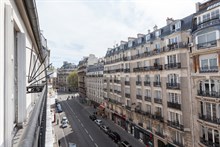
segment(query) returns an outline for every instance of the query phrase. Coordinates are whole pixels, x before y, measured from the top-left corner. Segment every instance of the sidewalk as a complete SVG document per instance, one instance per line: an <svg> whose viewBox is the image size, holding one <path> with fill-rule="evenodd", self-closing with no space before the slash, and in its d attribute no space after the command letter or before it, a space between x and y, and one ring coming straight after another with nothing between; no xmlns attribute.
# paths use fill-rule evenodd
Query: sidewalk
<svg viewBox="0 0 220 147"><path fill-rule="evenodd" d="M145 145L139 141L133 136L127 132L122 128L109 119L104 119L100 116L98 115L97 117L103 121L105 125L109 127L111 130L115 131L121 136L122 140L126 140L127 141L134 147L143 147L147 146ZM96 108L95 110L93 107L86 104L83 104L81 103L77 100L81 105L85 107L86 106L88 107L86 108L89 113L92 114L94 113L92 112L96 112Z"/></svg>

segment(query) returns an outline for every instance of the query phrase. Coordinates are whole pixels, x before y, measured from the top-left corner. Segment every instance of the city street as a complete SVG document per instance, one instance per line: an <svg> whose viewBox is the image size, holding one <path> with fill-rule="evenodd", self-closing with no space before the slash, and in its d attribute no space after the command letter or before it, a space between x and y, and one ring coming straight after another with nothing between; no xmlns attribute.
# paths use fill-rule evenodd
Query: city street
<svg viewBox="0 0 220 147"><path fill-rule="evenodd" d="M90 118L89 120L89 115L93 113L95 110L94 108L85 104L81 104L77 98L72 98L74 99L67 100L68 95L59 95L58 98L64 112L60 113L60 121L63 116L67 116L67 117L69 121L69 125L68 127L63 129L59 127L61 124L55 126L55 132L57 137L60 142L60 146L64 147L68 147L69 142L70 143L74 143L79 147L94 147L92 146L99 147L117 147L118 145L111 140L108 136L108 135L103 132ZM122 140L126 140L134 147L143 147L145 146L136 139L111 121L106 119L102 119L104 123L105 124L110 127L110 129L117 132L121 136Z"/></svg>

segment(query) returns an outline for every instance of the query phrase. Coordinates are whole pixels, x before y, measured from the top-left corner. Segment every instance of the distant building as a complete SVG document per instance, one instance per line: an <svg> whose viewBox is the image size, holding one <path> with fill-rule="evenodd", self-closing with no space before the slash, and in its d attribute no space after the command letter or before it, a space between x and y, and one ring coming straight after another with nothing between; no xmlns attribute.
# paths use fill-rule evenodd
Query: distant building
<svg viewBox="0 0 220 147"><path fill-rule="evenodd" d="M86 77L87 67L96 63L98 63L98 58L94 56L96 55L91 54L87 57L84 57L80 62L79 60L78 69L78 80L79 94L81 98L87 98L86 91Z"/></svg>
<svg viewBox="0 0 220 147"><path fill-rule="evenodd" d="M94 63L93 65L89 65L87 68L86 77L86 91L87 97L94 105L98 106L103 103L103 79L104 63L103 59L101 59L97 62L99 63ZM104 108L103 106L102 110Z"/></svg>
<svg viewBox="0 0 220 147"><path fill-rule="evenodd" d="M71 63L69 63L65 61L61 67L57 69L57 74L56 81L54 81L54 88L56 88L58 92L72 92L77 90L75 89L74 89L70 86L68 82L68 78L69 74L73 72L73 71L77 71L76 65Z"/></svg>
<svg viewBox="0 0 220 147"><path fill-rule="evenodd" d="M220 39L220 0L211 0L206 2L196 4L196 13L194 16L194 21L192 31L193 41L190 45L191 73L192 97L193 112L192 115L194 129L192 134L195 136L194 140L195 146L220 146L220 82Z"/></svg>

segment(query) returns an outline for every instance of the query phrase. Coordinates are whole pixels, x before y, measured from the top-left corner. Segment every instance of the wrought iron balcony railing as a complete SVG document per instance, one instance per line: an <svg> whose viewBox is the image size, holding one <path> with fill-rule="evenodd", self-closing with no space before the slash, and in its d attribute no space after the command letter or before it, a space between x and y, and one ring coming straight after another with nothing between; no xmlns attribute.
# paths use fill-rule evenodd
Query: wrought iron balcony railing
<svg viewBox="0 0 220 147"><path fill-rule="evenodd" d="M177 121L173 121L167 120L167 122L168 126L172 127L176 129L178 129L182 131L184 130L184 126Z"/></svg>
<svg viewBox="0 0 220 147"><path fill-rule="evenodd" d="M136 81L136 85L141 86L142 84L142 82L140 81Z"/></svg>
<svg viewBox="0 0 220 147"><path fill-rule="evenodd" d="M216 47L217 45L217 40L213 40L213 41L201 43L197 44L197 48L198 50L203 49L209 48L212 47Z"/></svg>
<svg viewBox="0 0 220 147"><path fill-rule="evenodd" d="M209 66L205 67L200 67L200 73L205 73L218 72L218 66Z"/></svg>
<svg viewBox="0 0 220 147"><path fill-rule="evenodd" d="M166 83L167 89L180 89L180 83Z"/></svg>
<svg viewBox="0 0 220 147"><path fill-rule="evenodd" d="M172 102L167 102L167 106L170 108L172 108L176 109L181 110L181 104Z"/></svg>
<svg viewBox="0 0 220 147"><path fill-rule="evenodd" d="M151 102L151 96L145 96L144 100L145 98L145 101Z"/></svg>
<svg viewBox="0 0 220 147"><path fill-rule="evenodd" d="M151 82L149 81L144 81L144 86L150 86L151 84Z"/></svg>
<svg viewBox="0 0 220 147"><path fill-rule="evenodd" d="M160 98L154 98L154 103L162 104L162 99Z"/></svg>
<svg viewBox="0 0 220 147"><path fill-rule="evenodd" d="M166 69L177 69L181 68L181 63L167 63L169 64L165 64L164 67Z"/></svg>
<svg viewBox="0 0 220 147"><path fill-rule="evenodd" d="M154 87L161 87L161 82L157 81L155 82L153 82Z"/></svg>
<svg viewBox="0 0 220 147"><path fill-rule="evenodd" d="M209 147L219 147L220 145L218 141L218 143L214 143L205 139L206 138L200 137L200 142L206 146Z"/></svg>
<svg viewBox="0 0 220 147"><path fill-rule="evenodd" d="M142 100L142 95L138 95L137 93L136 97L137 99Z"/></svg>
<svg viewBox="0 0 220 147"><path fill-rule="evenodd" d="M198 96L210 97L215 98L220 98L220 92L212 91L206 91L198 90L197 95L198 93Z"/></svg>
<svg viewBox="0 0 220 147"><path fill-rule="evenodd" d="M214 123L219 125L220 123L220 118L215 117L208 115L204 115L199 113L199 119L209 122Z"/></svg>
<svg viewBox="0 0 220 147"><path fill-rule="evenodd" d="M125 81L125 85L130 85L130 81Z"/></svg>
<svg viewBox="0 0 220 147"><path fill-rule="evenodd" d="M130 98L130 94L129 93L125 93L125 97L128 98Z"/></svg>

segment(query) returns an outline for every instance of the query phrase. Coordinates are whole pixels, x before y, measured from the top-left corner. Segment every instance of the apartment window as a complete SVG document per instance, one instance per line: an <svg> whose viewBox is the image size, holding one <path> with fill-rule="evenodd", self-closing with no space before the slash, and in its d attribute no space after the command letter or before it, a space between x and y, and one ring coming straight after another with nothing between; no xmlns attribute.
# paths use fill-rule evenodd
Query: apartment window
<svg viewBox="0 0 220 147"><path fill-rule="evenodd" d="M169 115L170 121L180 123L181 121L181 115L177 113L173 112L169 112Z"/></svg>
<svg viewBox="0 0 220 147"><path fill-rule="evenodd" d="M155 75L154 80L155 78L155 82L160 82L160 75L158 74L159 75Z"/></svg>
<svg viewBox="0 0 220 147"><path fill-rule="evenodd" d="M177 93L169 93L168 92L169 102L176 103L180 103L180 101L179 97Z"/></svg>
<svg viewBox="0 0 220 147"><path fill-rule="evenodd" d="M149 113L151 113L151 105L147 104L146 105L146 111Z"/></svg>
<svg viewBox="0 0 220 147"><path fill-rule="evenodd" d="M216 46L217 44L216 39L217 41L217 38L216 31L212 32L211 32L197 36L197 44L198 44L197 48L200 49L198 48L203 48L212 46Z"/></svg>
<svg viewBox="0 0 220 147"><path fill-rule="evenodd" d="M178 143L182 144L184 142L182 141L183 139L182 140L183 137L183 136L180 132L176 131L172 134L172 139L176 141Z"/></svg>
<svg viewBox="0 0 220 147"><path fill-rule="evenodd" d="M178 83L178 75L176 74L169 74L168 77L168 83L169 83L173 84Z"/></svg>
<svg viewBox="0 0 220 147"><path fill-rule="evenodd" d="M177 61L177 55L175 54L173 55L171 55L167 56L167 60L168 64L176 63Z"/></svg>
<svg viewBox="0 0 220 147"><path fill-rule="evenodd" d="M136 89L136 94L139 95L143 95L141 93L141 89Z"/></svg>
<svg viewBox="0 0 220 147"><path fill-rule="evenodd" d="M175 38L170 38L169 40L170 44L173 44L178 42L178 37L173 37Z"/></svg>
<svg viewBox="0 0 220 147"><path fill-rule="evenodd" d="M146 47L145 50L147 52L149 52L150 51L148 47Z"/></svg>
<svg viewBox="0 0 220 147"><path fill-rule="evenodd" d="M141 76L139 75L137 75L136 81L140 82L141 80Z"/></svg>
<svg viewBox="0 0 220 147"><path fill-rule="evenodd" d="M138 44L142 43L142 38L138 38Z"/></svg>
<svg viewBox="0 0 220 147"><path fill-rule="evenodd" d="M147 34L145 39L147 40L145 41L149 41L151 39L151 35L149 34Z"/></svg>
<svg viewBox="0 0 220 147"><path fill-rule="evenodd" d="M133 45L133 41L129 41L128 43L128 47L132 47Z"/></svg>
<svg viewBox="0 0 220 147"><path fill-rule="evenodd" d="M215 10L211 12L211 17L212 19L219 18L219 9Z"/></svg>
<svg viewBox="0 0 220 147"><path fill-rule="evenodd" d="M129 63L125 63L125 69L129 69L130 68L130 64Z"/></svg>
<svg viewBox="0 0 220 147"><path fill-rule="evenodd" d="M203 22L205 22L209 20L210 20L210 13L206 13L208 14L204 14L203 17Z"/></svg>
<svg viewBox="0 0 220 147"><path fill-rule="evenodd" d="M201 59L201 68L202 70L217 69L217 58L212 58L208 59Z"/></svg>
<svg viewBox="0 0 220 147"><path fill-rule="evenodd" d="M125 81L129 81L129 76L127 75L126 74Z"/></svg>
<svg viewBox="0 0 220 147"><path fill-rule="evenodd" d="M148 75L145 76L145 81L148 82L150 82L150 76Z"/></svg>
<svg viewBox="0 0 220 147"><path fill-rule="evenodd" d="M157 90L155 90L155 98L160 99L161 99L161 91Z"/></svg>
<svg viewBox="0 0 220 147"><path fill-rule="evenodd" d="M151 91L148 89L146 89L145 94L147 97L151 97Z"/></svg>
<svg viewBox="0 0 220 147"><path fill-rule="evenodd" d="M160 49L160 44L158 43L155 44L155 49Z"/></svg>
<svg viewBox="0 0 220 147"><path fill-rule="evenodd" d="M155 36L158 37L159 37L160 33L159 30L155 32Z"/></svg>
<svg viewBox="0 0 220 147"><path fill-rule="evenodd" d="M130 88L125 88L125 93L130 94Z"/></svg>
<svg viewBox="0 0 220 147"><path fill-rule="evenodd" d="M137 62L137 66L138 68L142 66L141 63L142 62Z"/></svg>

